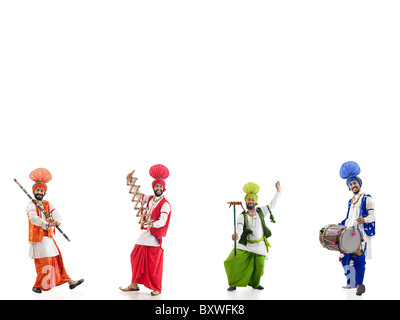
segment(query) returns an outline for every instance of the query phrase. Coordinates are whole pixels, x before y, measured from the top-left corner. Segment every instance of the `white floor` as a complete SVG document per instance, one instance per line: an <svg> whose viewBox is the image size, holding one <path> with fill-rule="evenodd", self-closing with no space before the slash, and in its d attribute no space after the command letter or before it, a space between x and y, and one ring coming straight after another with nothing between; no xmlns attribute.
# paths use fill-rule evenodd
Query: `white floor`
<svg viewBox="0 0 400 320"><path fill-rule="evenodd" d="M399 284L396 278L392 281L384 281L385 274L379 272L379 265L373 261L368 263L365 279L366 293L360 297L355 295L355 289L345 290L341 288L346 279L342 274L341 264L333 260L324 262L320 259L319 263L311 263L309 268L316 268L317 272L308 272L296 263L287 267L287 271L278 261L266 260L265 272L261 282L265 290L255 290L249 287L245 288L238 288L233 293L226 290L228 286L223 266L213 273L206 269L204 274L198 277L191 275L189 271L180 270L170 267L165 269L162 295L155 297L150 296L150 290L142 286L140 292L122 292L117 288L129 285L129 271L126 275L118 274L113 277L109 275L102 278L95 274L86 273L82 275L86 281L74 290L69 290L68 283L41 294L32 293L31 289L34 277L33 265L31 272L27 272L12 285L12 278L3 279L3 288L7 290L1 290L1 299L66 300L204 300L296 300L301 299L324 300L328 299L341 300L399 299L400 295L394 290ZM387 270L388 274L395 271ZM297 273L296 268L302 272ZM328 256L332 256L330 251ZM220 266L223 261L219 261ZM320 271L325 269L325 273Z"/></svg>

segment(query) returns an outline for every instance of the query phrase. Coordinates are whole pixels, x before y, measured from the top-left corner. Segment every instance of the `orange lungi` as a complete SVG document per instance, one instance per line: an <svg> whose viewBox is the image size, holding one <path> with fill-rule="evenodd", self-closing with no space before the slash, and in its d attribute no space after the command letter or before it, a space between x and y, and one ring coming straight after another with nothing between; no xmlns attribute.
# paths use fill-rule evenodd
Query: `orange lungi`
<svg viewBox="0 0 400 320"><path fill-rule="evenodd" d="M47 291L66 282L71 279L66 272L60 250L56 244L59 255L54 257L46 257L42 258L34 259L37 275L36 281L34 287L39 288L44 291Z"/></svg>

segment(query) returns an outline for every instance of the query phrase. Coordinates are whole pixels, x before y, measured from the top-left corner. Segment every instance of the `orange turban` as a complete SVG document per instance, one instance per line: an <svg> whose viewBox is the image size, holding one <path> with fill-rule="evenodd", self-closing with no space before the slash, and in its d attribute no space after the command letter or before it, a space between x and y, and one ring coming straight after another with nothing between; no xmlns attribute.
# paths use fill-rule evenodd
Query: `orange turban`
<svg viewBox="0 0 400 320"><path fill-rule="evenodd" d="M52 180L52 176L51 174L47 169L43 168L39 168L32 171L29 176L31 180L33 180L35 183L32 188L34 193L37 187L45 190L45 192L47 191L47 187L46 183L47 183Z"/></svg>

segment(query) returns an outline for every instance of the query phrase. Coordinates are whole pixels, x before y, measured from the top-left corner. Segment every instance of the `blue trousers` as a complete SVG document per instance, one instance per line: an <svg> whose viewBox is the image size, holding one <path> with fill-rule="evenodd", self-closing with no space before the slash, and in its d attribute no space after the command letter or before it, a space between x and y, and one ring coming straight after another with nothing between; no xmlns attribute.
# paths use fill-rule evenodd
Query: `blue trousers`
<svg viewBox="0 0 400 320"><path fill-rule="evenodd" d="M366 261L365 254L363 253L362 255L358 256L358 254L355 258L350 254L345 254L345 255L342 259L342 264L345 272L344 273L347 278L347 285L350 285L351 287L355 287L358 285L362 285L364 277ZM349 261L353 261L353 265L351 266Z"/></svg>

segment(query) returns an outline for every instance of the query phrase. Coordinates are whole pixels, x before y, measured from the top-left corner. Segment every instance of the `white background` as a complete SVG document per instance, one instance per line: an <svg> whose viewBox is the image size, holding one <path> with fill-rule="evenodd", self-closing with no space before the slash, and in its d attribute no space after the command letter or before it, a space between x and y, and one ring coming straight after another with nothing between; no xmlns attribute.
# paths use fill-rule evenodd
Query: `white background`
<svg viewBox="0 0 400 320"><path fill-rule="evenodd" d="M130 254L140 231L124 177L135 168L142 192L151 193L149 167L160 162L170 169L165 195L173 207L165 254L162 299L354 299L355 291L342 291L345 279L337 253L323 249L318 240L318 232L324 225L344 220L351 193L339 175L340 164L350 160L360 163L363 190L374 197L377 220L377 235L372 243L373 259L367 262L365 281L367 291L360 299L399 299L399 266L396 229L400 222L397 192L399 178L398 125L400 57L399 32L399 1L79 1L2 1L0 5L0 124L1 146L0 189L1 198L0 271L2 278L1 299L150 299L150 290L143 287L139 293L122 293L117 287L129 285L131 279ZM229 294L223 263L232 248L233 212L225 202L243 200L242 186L250 180L260 185L259 204L266 204L274 197L276 180L281 180L282 196L273 213L277 222L272 226L271 248L262 282L264 292L242 287ZM43 166L54 175L45 198L53 202L64 218L62 228L71 240L70 244L58 233L56 240L62 252L68 273L74 279L85 278L85 283L71 292L66 284L39 295L31 291L36 275L33 262L28 256L26 205L29 200L12 180L17 179L30 191L33 182L28 178L30 171Z"/></svg>

